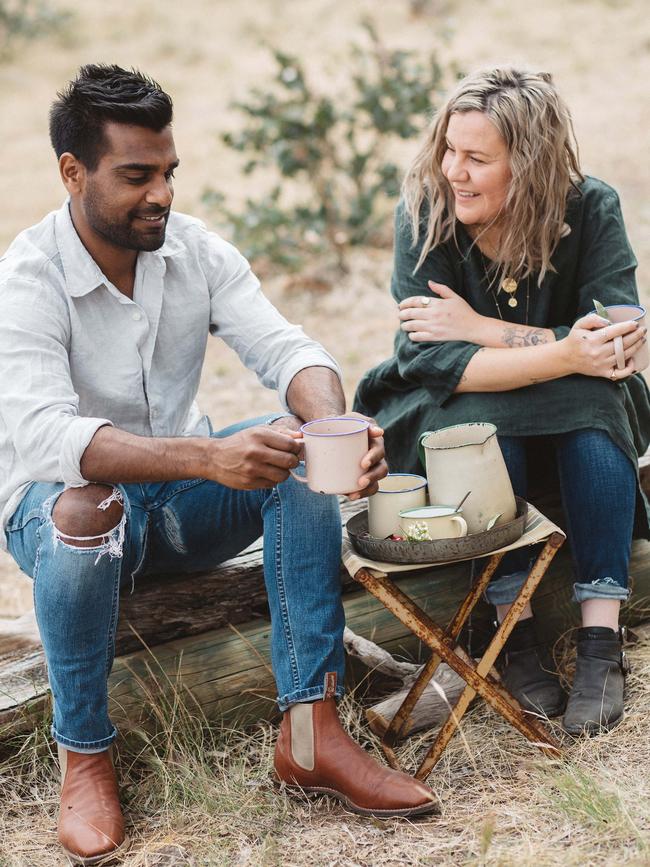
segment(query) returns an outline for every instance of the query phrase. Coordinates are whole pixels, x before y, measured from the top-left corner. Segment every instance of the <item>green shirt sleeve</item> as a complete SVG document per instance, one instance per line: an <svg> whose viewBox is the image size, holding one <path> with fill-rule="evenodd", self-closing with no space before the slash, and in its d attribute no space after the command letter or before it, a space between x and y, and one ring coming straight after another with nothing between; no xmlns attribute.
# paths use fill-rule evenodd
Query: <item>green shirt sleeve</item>
<svg viewBox="0 0 650 867"><path fill-rule="evenodd" d="M442 406L454 392L470 359L481 348L477 344L462 341L412 342L407 333L399 330L395 339L395 352L400 376L409 383L420 385L426 389L436 406ZM462 288L459 284L459 272L452 262L446 245L441 245L431 250L418 270L414 273L422 248L423 238L421 233L416 246L412 244L413 239L409 221L401 202L396 211L394 267L391 284L391 293L397 302L414 295L433 295L427 284L429 280L449 286L453 290L462 294Z"/></svg>
<svg viewBox="0 0 650 867"><path fill-rule="evenodd" d="M635 275L637 262L627 237L618 195L614 190L601 182L598 187L588 188L585 193L584 216L578 257L579 265L577 273L578 315L583 316L593 311L593 298L605 305L624 304L639 304Z"/></svg>

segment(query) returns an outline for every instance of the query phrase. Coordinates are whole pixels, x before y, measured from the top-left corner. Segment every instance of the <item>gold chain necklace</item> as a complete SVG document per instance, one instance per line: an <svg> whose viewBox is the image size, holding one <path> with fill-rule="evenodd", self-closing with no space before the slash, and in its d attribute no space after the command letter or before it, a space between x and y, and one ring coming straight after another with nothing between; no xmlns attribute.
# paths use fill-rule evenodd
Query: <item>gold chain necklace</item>
<svg viewBox="0 0 650 867"><path fill-rule="evenodd" d="M518 306L518 301L516 297L516 293L519 287L518 282L512 277L505 277L500 284L498 291L502 290L511 297L508 298L508 306L514 309ZM498 315L501 320L504 320L498 300L497 293L494 288L494 277L490 278L485 262L485 257L480 253L483 268L488 288L494 300ZM530 284L528 279L526 282L526 305L525 324L528 325L529 311L529 302Z"/></svg>

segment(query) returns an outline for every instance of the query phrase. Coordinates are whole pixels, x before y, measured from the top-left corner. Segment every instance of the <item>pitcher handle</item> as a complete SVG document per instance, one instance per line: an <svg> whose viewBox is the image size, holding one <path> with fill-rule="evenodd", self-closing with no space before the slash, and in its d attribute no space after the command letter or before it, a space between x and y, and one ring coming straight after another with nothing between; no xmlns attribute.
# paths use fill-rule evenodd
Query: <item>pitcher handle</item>
<svg viewBox="0 0 650 867"><path fill-rule="evenodd" d="M418 438L417 448L420 461L422 465L426 471L426 457L423 445L423 439L431 433L434 433L431 431L422 432Z"/></svg>
<svg viewBox="0 0 650 867"><path fill-rule="evenodd" d="M453 523L458 524L460 531L456 536L461 537L467 535L468 527L466 522L463 517L458 515L454 515L451 519Z"/></svg>

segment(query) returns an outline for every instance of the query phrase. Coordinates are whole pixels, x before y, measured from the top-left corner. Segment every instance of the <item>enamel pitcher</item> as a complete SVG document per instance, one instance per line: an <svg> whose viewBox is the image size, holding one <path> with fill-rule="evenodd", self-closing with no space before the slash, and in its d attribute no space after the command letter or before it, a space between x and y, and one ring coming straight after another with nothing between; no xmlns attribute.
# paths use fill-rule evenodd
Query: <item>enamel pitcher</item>
<svg viewBox="0 0 650 867"><path fill-rule="evenodd" d="M501 525L516 518L516 502L506 466L496 436L497 428L491 423L468 423L422 433L419 437L418 446L421 462L426 466L430 504L456 506L469 491L472 491L463 505L462 513L468 525L468 534L482 532L495 525Z"/></svg>

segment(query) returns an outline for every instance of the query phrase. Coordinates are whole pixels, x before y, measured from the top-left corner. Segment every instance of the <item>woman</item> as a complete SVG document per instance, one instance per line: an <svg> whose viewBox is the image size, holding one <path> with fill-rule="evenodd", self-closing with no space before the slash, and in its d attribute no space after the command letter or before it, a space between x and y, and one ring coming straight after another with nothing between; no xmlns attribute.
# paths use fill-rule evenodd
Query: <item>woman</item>
<svg viewBox="0 0 650 867"><path fill-rule="evenodd" d="M377 419L384 428L389 462L402 471L417 471L414 432L473 421L493 421L516 494L527 497L529 476L540 466L526 458L532 439L554 449L576 572L574 595L582 610L582 627L578 633L576 674L563 719L565 728L571 733L609 729L622 719L625 670L618 624L619 604L628 598L628 565L633 531L650 538L647 504L638 484L637 456L647 449L650 435L650 401L644 379L636 373L632 357L646 341L646 329L631 321L611 326L593 312L595 298L603 304L639 304L634 276L636 262L627 240L617 195L610 186L581 174L569 113L548 74L499 67L466 77L436 115L406 179L397 212L395 264L391 291L398 303L400 325L393 357L367 373L359 385L354 408ZM553 716L562 713L567 701L528 606L510 637L501 661L503 681L526 708ZM518 593L529 566L527 555L515 551L505 558L487 594L501 620ZM613 339L622 336L626 366L617 368Z"/></svg>

